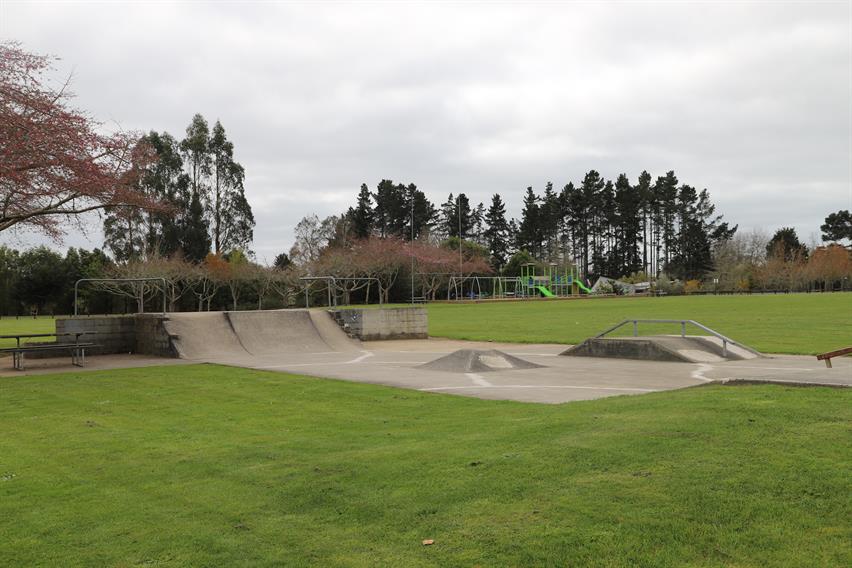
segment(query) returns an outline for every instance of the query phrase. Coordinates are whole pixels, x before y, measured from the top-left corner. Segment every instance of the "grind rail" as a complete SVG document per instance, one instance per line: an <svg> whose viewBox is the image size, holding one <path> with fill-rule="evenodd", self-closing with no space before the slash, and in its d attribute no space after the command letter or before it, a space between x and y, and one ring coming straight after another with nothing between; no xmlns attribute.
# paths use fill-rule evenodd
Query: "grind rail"
<svg viewBox="0 0 852 568"><path fill-rule="evenodd" d="M686 337L686 329L687 325L692 325L721 340L722 342L722 353L726 358L728 344L734 345L746 350L757 355L761 354L754 349L736 341L702 324L693 320L655 319L626 319L602 332L595 336L595 339L601 338L624 326L632 323L633 327L633 336L638 338L638 327L640 323L647 324L680 324L681 328L681 337Z"/></svg>

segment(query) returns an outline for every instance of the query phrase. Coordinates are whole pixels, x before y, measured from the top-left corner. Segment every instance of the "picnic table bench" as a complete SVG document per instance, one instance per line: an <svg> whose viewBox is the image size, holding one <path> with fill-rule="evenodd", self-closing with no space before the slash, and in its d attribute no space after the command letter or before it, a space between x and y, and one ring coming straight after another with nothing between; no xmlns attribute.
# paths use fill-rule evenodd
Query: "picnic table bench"
<svg viewBox="0 0 852 568"><path fill-rule="evenodd" d="M16 339L16 347L0 348L0 353L12 353L13 359L13 369L18 370L24 370L24 354L58 350L70 352L73 365L82 367L85 363L85 348L96 347L95 343L88 341L81 341L81 337L88 335L93 335L97 332L65 332L61 333L47 333L0 335L0 339ZM27 345L22 343L22 339L42 338L53 337L58 338L63 337L74 337L74 342L70 341Z"/></svg>
<svg viewBox="0 0 852 568"><path fill-rule="evenodd" d="M852 354L852 347L848 347L846 348L840 349L833 351L816 355L817 360L824 360L827 368L832 368L831 359L834 357L847 355Z"/></svg>

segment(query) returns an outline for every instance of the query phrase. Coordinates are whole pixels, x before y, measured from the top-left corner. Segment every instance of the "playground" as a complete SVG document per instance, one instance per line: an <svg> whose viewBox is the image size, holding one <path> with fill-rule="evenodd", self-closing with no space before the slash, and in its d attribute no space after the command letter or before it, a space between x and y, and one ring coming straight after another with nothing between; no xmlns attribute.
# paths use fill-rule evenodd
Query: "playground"
<svg viewBox="0 0 852 568"><path fill-rule="evenodd" d="M494 300L517 299L526 299L535 297L552 298L578 297L582 294L591 294L591 283L582 279L574 265L561 267L556 264L541 265L534 263L521 264L520 276L450 276L447 295L447 300L475 300L490 299Z"/></svg>

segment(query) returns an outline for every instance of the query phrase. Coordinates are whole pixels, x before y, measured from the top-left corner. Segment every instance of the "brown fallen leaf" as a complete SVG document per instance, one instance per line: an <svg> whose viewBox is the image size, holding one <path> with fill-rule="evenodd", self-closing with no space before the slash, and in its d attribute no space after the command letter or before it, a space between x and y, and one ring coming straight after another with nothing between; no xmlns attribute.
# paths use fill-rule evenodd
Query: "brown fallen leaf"
<svg viewBox="0 0 852 568"><path fill-rule="evenodd" d="M434 540L432 539L426 539L422 541L422 544L425 546L432 545L434 544Z"/></svg>

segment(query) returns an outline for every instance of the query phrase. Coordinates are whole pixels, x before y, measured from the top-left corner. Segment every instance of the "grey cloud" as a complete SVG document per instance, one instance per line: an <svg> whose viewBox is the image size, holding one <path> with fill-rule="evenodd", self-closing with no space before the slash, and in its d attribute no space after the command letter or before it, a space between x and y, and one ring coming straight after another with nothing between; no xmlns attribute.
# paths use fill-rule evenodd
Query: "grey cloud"
<svg viewBox="0 0 852 568"><path fill-rule="evenodd" d="M613 178L624 171L633 179L645 168L655 176L673 168L683 182L710 190L721 214L746 228L795 225L804 239L815 231L828 212L852 206L850 123L852 44L848 9L841 3L790 3L410 4L269 4L265 3L165 4L31 4L0 3L0 35L21 40L28 49L61 55L60 72L74 69L79 106L128 128L166 130L179 137L195 111L223 122L247 171L247 192L258 219L255 248L262 259L290 247L293 227L304 214L337 214L351 204L362 181L372 186L384 177L415 183L437 203L459 190L482 202L499 191L517 216L524 187L577 182L592 167Z"/></svg>

